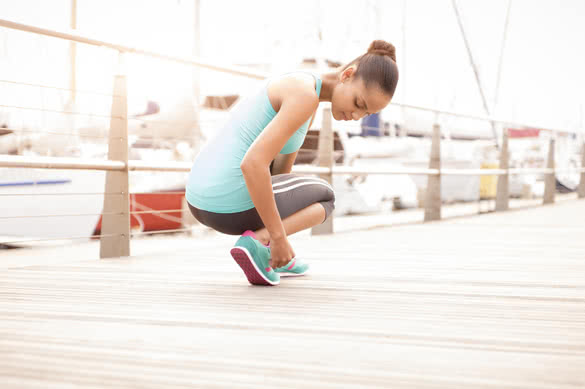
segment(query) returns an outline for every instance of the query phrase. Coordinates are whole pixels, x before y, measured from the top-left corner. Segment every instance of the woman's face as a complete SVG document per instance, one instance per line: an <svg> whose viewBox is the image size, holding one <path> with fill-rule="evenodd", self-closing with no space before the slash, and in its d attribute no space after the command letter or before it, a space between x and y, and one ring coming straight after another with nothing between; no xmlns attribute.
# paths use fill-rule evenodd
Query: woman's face
<svg viewBox="0 0 585 389"><path fill-rule="evenodd" d="M372 82L367 90L362 79L356 79L352 76L355 71L355 67L353 66L345 70L342 74L339 82L334 89L332 95L332 115L335 120L358 120L367 115L378 112L382 109L387 106L391 99L391 96L385 94L379 86Z"/></svg>

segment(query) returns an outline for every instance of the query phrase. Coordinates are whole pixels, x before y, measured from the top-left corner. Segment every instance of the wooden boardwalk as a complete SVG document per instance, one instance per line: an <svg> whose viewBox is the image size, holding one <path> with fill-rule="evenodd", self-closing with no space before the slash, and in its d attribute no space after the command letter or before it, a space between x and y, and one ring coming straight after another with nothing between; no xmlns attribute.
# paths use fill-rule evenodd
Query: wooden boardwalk
<svg viewBox="0 0 585 389"><path fill-rule="evenodd" d="M463 218L434 223L381 228L322 237L291 237L295 251L313 265L310 277L283 280L279 287L250 287L228 253L233 238L198 239L176 248L169 239L167 255L154 254L114 260L76 261L0 266L0 388L95 388L118 387L149 388L509 388L585 388L585 201L581 200L527 210Z"/></svg>

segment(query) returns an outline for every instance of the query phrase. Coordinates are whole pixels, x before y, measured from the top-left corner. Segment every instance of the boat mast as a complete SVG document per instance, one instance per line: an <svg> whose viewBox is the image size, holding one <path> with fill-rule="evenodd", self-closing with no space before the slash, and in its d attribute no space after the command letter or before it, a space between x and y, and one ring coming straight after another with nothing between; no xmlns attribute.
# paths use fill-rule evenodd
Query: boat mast
<svg viewBox="0 0 585 389"><path fill-rule="evenodd" d="M402 45L400 57L401 66L399 71L400 75L399 78L399 82L401 89L401 98L404 103L407 100L405 95L406 91L406 31L407 9L407 0L403 0L402 17ZM402 127L405 127L406 117L406 108L402 105ZM396 136L401 136L402 134L395 133Z"/></svg>
<svg viewBox="0 0 585 389"><path fill-rule="evenodd" d="M499 96L499 89L501 77L501 73L504 53L505 46L507 39L507 34L509 23L509 19L510 11L512 0L508 0L508 4L506 14L504 29L499 59L498 69L494 96L493 107L493 114L496 115L497 111L497 107Z"/></svg>
<svg viewBox="0 0 585 389"><path fill-rule="evenodd" d="M456 0L452 0L453 7L459 27L461 32L471 65L474 72L475 77L480 95L485 111L487 115L491 115L483 89L481 83L479 75L467 38L456 3ZM498 138L496 130L495 123L491 120L491 125L495 143L496 149L500 149L499 148Z"/></svg>
<svg viewBox="0 0 585 389"><path fill-rule="evenodd" d="M194 111L194 124L193 133L191 134L193 143L194 151L197 153L201 145L200 144L202 140L202 135L200 125L200 118L199 111L201 102L200 101L200 70L198 66L192 66L192 84L193 88L192 97L192 103ZM193 29L193 40L192 55L198 59L200 56L201 34L200 20L201 22L201 7L200 0L194 0Z"/></svg>
<svg viewBox="0 0 585 389"><path fill-rule="evenodd" d="M69 103L71 107L74 105L76 100L76 44L74 41L70 41L70 45L69 49L70 53L70 99ZM77 27L77 0L71 0L71 11L70 28L75 31Z"/></svg>

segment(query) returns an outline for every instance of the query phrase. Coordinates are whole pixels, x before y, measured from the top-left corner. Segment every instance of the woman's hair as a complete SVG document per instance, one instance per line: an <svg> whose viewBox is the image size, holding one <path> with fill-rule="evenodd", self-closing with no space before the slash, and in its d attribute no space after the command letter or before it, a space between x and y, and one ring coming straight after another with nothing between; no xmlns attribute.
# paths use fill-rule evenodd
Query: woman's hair
<svg viewBox="0 0 585 389"><path fill-rule="evenodd" d="M395 91L398 80L398 70L396 60L395 48L392 44L382 40L374 40L370 45L366 53L355 59L344 67L343 71L352 65L357 64L357 68L354 77L363 79L366 88L373 82L379 85L383 91L392 97Z"/></svg>

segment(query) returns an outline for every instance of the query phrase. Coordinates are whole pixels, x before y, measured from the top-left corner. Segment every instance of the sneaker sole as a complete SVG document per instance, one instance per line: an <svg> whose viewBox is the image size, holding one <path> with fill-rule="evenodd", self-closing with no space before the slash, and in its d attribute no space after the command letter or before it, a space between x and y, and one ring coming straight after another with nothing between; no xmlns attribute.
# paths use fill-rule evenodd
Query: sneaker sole
<svg viewBox="0 0 585 389"><path fill-rule="evenodd" d="M280 281L272 281L268 279L264 275L257 266L252 257L246 248L237 246L231 249L230 252L233 258L243 271L247 278L250 283L254 285L260 285L271 286L278 285Z"/></svg>
<svg viewBox="0 0 585 389"><path fill-rule="evenodd" d="M279 277L297 277L306 275L308 272L308 270L302 273L293 273L287 272L288 273L275 272L281 276Z"/></svg>

